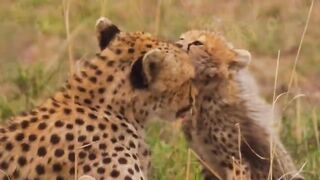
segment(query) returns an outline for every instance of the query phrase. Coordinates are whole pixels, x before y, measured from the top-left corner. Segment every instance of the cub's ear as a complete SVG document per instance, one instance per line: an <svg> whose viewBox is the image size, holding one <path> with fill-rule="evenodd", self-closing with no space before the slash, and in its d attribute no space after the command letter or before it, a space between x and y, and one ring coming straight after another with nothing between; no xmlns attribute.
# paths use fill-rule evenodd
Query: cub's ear
<svg viewBox="0 0 320 180"><path fill-rule="evenodd" d="M230 62L229 67L232 71L233 70L237 71L246 67L250 64L251 59L251 55L249 51L242 49L234 49L234 51L236 54L235 59L234 59Z"/></svg>
<svg viewBox="0 0 320 180"><path fill-rule="evenodd" d="M143 89L148 88L150 83L154 80L159 72L159 69L162 61L164 60L165 56L160 50L156 49L148 51L144 56L142 56L137 60L134 63L131 70L130 77L131 83L133 87L139 89Z"/></svg>
<svg viewBox="0 0 320 180"><path fill-rule="evenodd" d="M100 50L102 50L106 48L111 41L120 31L118 27L112 23L109 19L105 17L102 17L98 19L96 23L96 28L97 36L99 44Z"/></svg>

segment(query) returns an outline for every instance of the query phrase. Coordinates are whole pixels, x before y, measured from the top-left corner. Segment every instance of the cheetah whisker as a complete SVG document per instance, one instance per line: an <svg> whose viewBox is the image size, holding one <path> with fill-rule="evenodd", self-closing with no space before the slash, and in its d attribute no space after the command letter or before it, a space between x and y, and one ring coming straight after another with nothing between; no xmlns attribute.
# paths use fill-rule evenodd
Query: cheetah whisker
<svg viewBox="0 0 320 180"><path fill-rule="evenodd" d="M10 176L4 171L1 169L0 168L0 172L5 175L8 179L9 180L11 180Z"/></svg>
<svg viewBox="0 0 320 180"><path fill-rule="evenodd" d="M293 101L301 97L307 97L307 95L303 94L298 94L296 95L287 103L283 109L283 111L285 111Z"/></svg>
<svg viewBox="0 0 320 180"><path fill-rule="evenodd" d="M88 144L86 144L82 146L76 148L76 150L82 149L86 147L90 146L94 144L96 144L102 140L98 140L100 141L95 141Z"/></svg>
<svg viewBox="0 0 320 180"><path fill-rule="evenodd" d="M291 171L284 174L279 178L277 179L280 180L286 176L291 174L294 173L294 174L290 179L290 180L294 180L292 179L298 176L299 176L300 173L303 172L303 169L307 163L306 161L300 168L298 171Z"/></svg>
<svg viewBox="0 0 320 180"><path fill-rule="evenodd" d="M268 160L269 158L264 157L258 154L249 144L244 137L243 140L252 152L258 157L263 160Z"/></svg>
<svg viewBox="0 0 320 180"><path fill-rule="evenodd" d="M196 152L189 148L191 153L193 153L193 154L203 165L204 166L214 175L220 180L224 180L217 174L219 173L216 172L203 160Z"/></svg>
<svg viewBox="0 0 320 180"><path fill-rule="evenodd" d="M288 92L284 92L280 94L275 98L274 102L273 100L273 105L275 105L278 100L284 95L288 94Z"/></svg>

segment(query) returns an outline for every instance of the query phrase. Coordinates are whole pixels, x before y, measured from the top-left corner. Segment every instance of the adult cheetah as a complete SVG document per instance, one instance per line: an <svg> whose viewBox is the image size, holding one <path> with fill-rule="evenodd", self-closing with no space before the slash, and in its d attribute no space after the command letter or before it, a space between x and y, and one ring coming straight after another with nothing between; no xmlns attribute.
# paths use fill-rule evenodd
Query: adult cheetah
<svg viewBox="0 0 320 180"><path fill-rule="evenodd" d="M231 44L225 41L223 37L213 32L192 30L181 35L177 45L187 51L193 61L196 71L195 85L198 89L199 93L196 99L196 112L194 116L191 120L187 120L183 125L184 132L193 150L197 152L211 170L211 172L207 169L204 174L204 179L221 179L225 180L246 179L258 180L275 179L303 179L300 175L296 174L296 169L290 156L287 152L277 136L272 130L270 122L272 121L273 115L272 108L263 101L258 94L255 83L253 78L245 68L249 63L251 59L250 53L246 50L234 49ZM274 152L273 161L270 160L270 144L271 138L274 145L273 150ZM270 164L272 163L271 173L269 175Z"/></svg>
<svg viewBox="0 0 320 180"><path fill-rule="evenodd" d="M121 180L146 179L150 153L144 141L144 122L152 116L159 116L164 119L173 120L183 112L188 110L193 100L191 96L194 92L191 81L194 75L194 70L188 55L180 49L171 44L160 41L147 33L141 32L123 32L115 25L105 18L98 20L97 26L102 28L100 46L102 50L96 57L82 63L76 73L71 76L62 90L56 93L42 104L31 111L11 118L4 124L0 124L0 179L54 179L58 180L73 179L77 176L88 175L98 180L103 179L117 179Z"/></svg>

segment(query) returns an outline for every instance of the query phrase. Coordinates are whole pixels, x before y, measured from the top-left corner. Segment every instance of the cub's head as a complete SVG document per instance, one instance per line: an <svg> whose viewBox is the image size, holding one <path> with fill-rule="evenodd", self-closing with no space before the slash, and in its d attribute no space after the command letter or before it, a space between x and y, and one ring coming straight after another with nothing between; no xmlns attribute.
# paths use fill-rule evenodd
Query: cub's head
<svg viewBox="0 0 320 180"><path fill-rule="evenodd" d="M182 115L184 112L189 110L193 102L196 91L192 84L192 80L195 74L193 65L187 53L172 44L158 40L150 34L142 32L123 32L106 18L100 18L97 22L96 28L98 35L98 40L101 51L101 56L105 56L109 54L113 54L111 58L120 63L114 65L119 71L123 71L126 75L124 80L127 82L127 86L131 91L125 95L127 97L120 97L131 101L135 116L142 118L155 115L170 120L176 119L176 116ZM119 64L128 64L127 70Z"/></svg>
<svg viewBox="0 0 320 180"><path fill-rule="evenodd" d="M226 80L232 80L236 73L240 70L244 68L250 63L251 57L250 53L246 50L240 49L236 49L229 43L220 35L216 33L208 31L193 30L182 34L179 39L176 43L176 45L186 51L191 57L196 69L196 82L214 85L221 85L220 82L226 82Z"/></svg>

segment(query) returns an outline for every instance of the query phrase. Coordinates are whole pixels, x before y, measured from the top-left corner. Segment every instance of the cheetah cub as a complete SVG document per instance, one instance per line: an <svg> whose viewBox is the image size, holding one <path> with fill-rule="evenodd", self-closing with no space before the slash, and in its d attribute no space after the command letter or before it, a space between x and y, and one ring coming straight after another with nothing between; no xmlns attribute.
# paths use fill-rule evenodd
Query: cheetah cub
<svg viewBox="0 0 320 180"><path fill-rule="evenodd" d="M303 179L297 172L292 160L277 136L275 132L272 131L271 124L273 114L271 107L260 98L256 89L256 84L253 78L246 69L251 59L251 55L248 51L240 49L235 49L219 35L213 32L193 30L182 34L176 45L188 52L191 57L196 68L196 75L195 84L198 89L199 93L196 99L196 114L189 120L185 120L182 127L186 137L191 147L205 161L205 167L203 174L206 180L212 179L235 180L241 179L246 180L251 179L255 180L278 179ZM271 162L270 151L271 139L273 143L273 159Z"/></svg>

